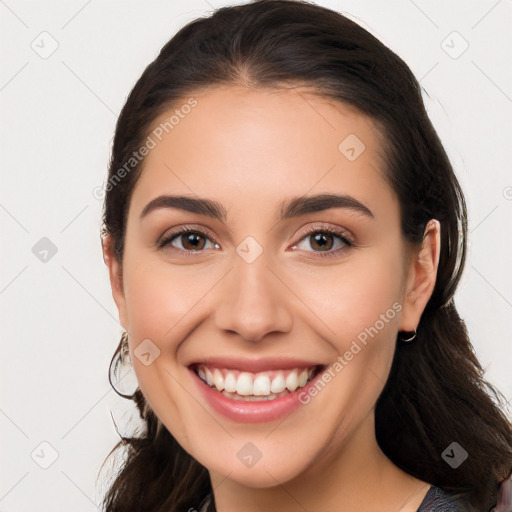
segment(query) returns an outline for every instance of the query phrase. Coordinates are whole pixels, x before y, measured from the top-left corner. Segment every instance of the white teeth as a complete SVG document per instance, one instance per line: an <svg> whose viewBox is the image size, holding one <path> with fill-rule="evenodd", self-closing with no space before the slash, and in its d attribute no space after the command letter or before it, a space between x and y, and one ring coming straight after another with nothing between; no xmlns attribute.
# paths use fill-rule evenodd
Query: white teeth
<svg viewBox="0 0 512 512"><path fill-rule="evenodd" d="M271 390L271 385L270 378L266 375L259 375L254 379L253 388L253 394L258 396L262 396L269 395Z"/></svg>
<svg viewBox="0 0 512 512"><path fill-rule="evenodd" d="M224 378L225 391L233 393L237 391L237 381L233 373L228 373L225 379Z"/></svg>
<svg viewBox="0 0 512 512"><path fill-rule="evenodd" d="M278 393L282 392L286 388L286 384L283 376L280 372L272 381L271 386L271 392L274 393Z"/></svg>
<svg viewBox="0 0 512 512"><path fill-rule="evenodd" d="M310 376L308 371L304 371L299 375L298 386L298 387L302 387L306 384L309 377Z"/></svg>
<svg viewBox="0 0 512 512"><path fill-rule="evenodd" d="M253 382L250 374L246 372L242 372L239 376L237 382L237 387L236 392L240 395L247 396L252 394L253 388Z"/></svg>
<svg viewBox="0 0 512 512"><path fill-rule="evenodd" d="M201 379L224 394L236 396L240 399L246 399L240 397L248 397L247 400L252 400L256 397L264 397L267 399L272 399L277 398L277 395L286 394L304 386L313 375L315 368L303 369L294 369L290 371L272 371L273 378L269 375L265 373L254 374L247 372L241 372L230 370L222 370L218 368L211 369L204 365L200 365L196 370Z"/></svg>
<svg viewBox="0 0 512 512"><path fill-rule="evenodd" d="M292 372L287 376L286 381L286 388L293 392L297 389L298 385L298 377L296 372Z"/></svg>
<svg viewBox="0 0 512 512"><path fill-rule="evenodd" d="M243 397L235 393L228 393L224 391L220 393L235 400L244 401L270 401L285 395L286 393L276 394L272 394L264 396L245 396Z"/></svg>
<svg viewBox="0 0 512 512"><path fill-rule="evenodd" d="M224 380L222 374L219 369L216 368L213 373L213 383L217 389L217 390L222 391L224 388Z"/></svg>

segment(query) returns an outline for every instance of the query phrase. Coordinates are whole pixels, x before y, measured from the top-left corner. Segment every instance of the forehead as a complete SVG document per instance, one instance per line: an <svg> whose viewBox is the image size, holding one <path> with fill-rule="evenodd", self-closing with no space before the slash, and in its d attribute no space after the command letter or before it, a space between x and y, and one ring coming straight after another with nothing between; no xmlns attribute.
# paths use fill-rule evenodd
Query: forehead
<svg viewBox="0 0 512 512"><path fill-rule="evenodd" d="M209 88L183 98L170 109L155 120L150 129L153 148L145 158L142 174L133 193L132 202L134 209L142 210L146 202L160 194L183 193L205 197L212 196L227 206L238 204L259 207L259 211L273 210L276 202L288 197L331 191L353 195L364 201L396 203L396 199L384 178L381 137L375 123L352 107L317 95L309 89L259 89L224 85Z"/></svg>

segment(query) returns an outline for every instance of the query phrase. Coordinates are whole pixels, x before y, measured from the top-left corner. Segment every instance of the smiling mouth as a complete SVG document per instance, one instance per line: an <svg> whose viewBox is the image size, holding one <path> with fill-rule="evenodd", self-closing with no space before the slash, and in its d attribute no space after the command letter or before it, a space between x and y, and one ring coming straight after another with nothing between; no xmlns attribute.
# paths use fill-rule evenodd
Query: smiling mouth
<svg viewBox="0 0 512 512"><path fill-rule="evenodd" d="M276 370L253 373L234 369L213 367L205 364L195 364L190 367L204 383L221 394L231 399L243 401L258 401L273 400L290 394L302 388L325 368L325 365L319 365L303 368L295 368L283 370Z"/></svg>

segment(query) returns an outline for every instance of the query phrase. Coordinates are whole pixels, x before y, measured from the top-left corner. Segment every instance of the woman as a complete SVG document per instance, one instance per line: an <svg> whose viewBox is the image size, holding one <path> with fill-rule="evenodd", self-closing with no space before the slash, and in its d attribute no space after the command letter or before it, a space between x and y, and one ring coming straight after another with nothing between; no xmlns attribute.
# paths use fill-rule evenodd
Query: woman
<svg viewBox="0 0 512 512"><path fill-rule="evenodd" d="M133 396L147 429L140 437L124 438L115 448L126 446L126 460L105 498L105 511L278 510L399 511L486 511L496 504L498 485L510 475L512 464L511 426L497 405L495 390L486 382L453 299L465 263L467 224L465 203L458 181L424 107L419 84L403 61L364 29L338 13L310 3L270 0L221 9L182 28L146 69L129 96L117 123L105 197L103 251L124 333L111 364L131 359L139 387ZM506 510L507 483L503 484L501 510Z"/></svg>

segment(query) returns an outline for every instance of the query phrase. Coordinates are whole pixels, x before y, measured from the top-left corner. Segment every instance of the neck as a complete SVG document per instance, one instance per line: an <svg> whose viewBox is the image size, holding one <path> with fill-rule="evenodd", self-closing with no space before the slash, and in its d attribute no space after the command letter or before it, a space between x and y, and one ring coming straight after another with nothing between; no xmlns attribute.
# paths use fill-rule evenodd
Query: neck
<svg viewBox="0 0 512 512"><path fill-rule="evenodd" d="M337 431L322 453L319 453L308 469L287 482L276 482L276 486L263 488L253 488L242 485L228 477L210 471L217 512L255 512L263 510L278 510L282 512L302 512L306 510L335 510L339 512L351 512L362 510L366 512L415 512L429 488L429 484L413 477L395 466L383 453L377 443L375 435L374 414L373 409L356 431L343 440ZM342 446L334 450L333 446Z"/></svg>

